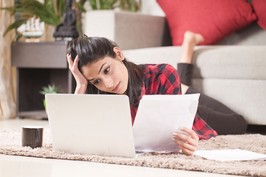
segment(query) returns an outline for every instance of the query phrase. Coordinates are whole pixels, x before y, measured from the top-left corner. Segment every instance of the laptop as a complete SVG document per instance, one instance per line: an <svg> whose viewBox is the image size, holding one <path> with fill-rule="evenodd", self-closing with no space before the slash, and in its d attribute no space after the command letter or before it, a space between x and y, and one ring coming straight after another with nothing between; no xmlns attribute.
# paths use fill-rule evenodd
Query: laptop
<svg viewBox="0 0 266 177"><path fill-rule="evenodd" d="M172 152L178 149L176 144L171 141L172 133L180 127L186 126L191 129L197 107L199 94L181 95L144 95L140 102L133 128L132 125L129 101L128 96L124 95L84 94L45 94L46 104L46 111L48 115L49 124L51 131L53 148L71 153L90 154L105 156L127 157L132 158L136 156L136 151L141 152L146 151L165 151Z"/></svg>
<svg viewBox="0 0 266 177"><path fill-rule="evenodd" d="M131 115L130 111L129 100L126 95L75 94L45 94L46 106L46 111L48 116L49 124L51 131L53 148L59 150L71 153L87 154L91 154L105 156L114 156L131 158L135 157L135 149L132 128Z"/></svg>

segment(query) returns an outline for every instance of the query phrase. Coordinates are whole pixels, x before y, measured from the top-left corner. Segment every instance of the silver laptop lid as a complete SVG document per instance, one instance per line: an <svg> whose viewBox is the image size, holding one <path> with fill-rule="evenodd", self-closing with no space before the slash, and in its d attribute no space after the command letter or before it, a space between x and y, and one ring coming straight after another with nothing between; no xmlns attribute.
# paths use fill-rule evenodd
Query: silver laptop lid
<svg viewBox="0 0 266 177"><path fill-rule="evenodd" d="M107 156L135 157L135 151L132 126L131 119L129 101L128 97L125 95L107 95L85 94L45 94L46 104L46 110L48 115L49 123L51 129L53 148L67 152L74 153L91 154Z"/></svg>

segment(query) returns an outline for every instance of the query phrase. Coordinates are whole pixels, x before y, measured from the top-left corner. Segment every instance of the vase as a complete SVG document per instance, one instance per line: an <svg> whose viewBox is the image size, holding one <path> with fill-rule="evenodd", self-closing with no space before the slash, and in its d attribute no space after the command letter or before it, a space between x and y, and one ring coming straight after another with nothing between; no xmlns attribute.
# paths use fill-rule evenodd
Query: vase
<svg viewBox="0 0 266 177"><path fill-rule="evenodd" d="M54 41L53 32L54 34L55 28L56 27L46 24L45 25L44 33L43 37L43 41L49 42Z"/></svg>

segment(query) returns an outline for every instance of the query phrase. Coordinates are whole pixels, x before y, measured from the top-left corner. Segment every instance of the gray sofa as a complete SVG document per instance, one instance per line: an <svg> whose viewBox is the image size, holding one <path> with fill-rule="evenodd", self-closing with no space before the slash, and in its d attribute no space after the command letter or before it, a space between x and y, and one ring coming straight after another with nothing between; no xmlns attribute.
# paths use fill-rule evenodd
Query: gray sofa
<svg viewBox="0 0 266 177"><path fill-rule="evenodd" d="M230 107L237 112L244 116L249 125L266 125L266 36L266 31L260 28L254 23L242 30L234 33L218 43L210 46L200 46L196 48L194 58L193 87L210 96L222 102ZM138 46L126 46L125 49L132 48L134 49L124 50L125 56L131 61L138 63L169 63L176 67L180 53L180 46L171 46L169 32L164 17L159 16L141 15L132 15L132 19L139 19L139 21L133 20L135 22L132 28L128 29L128 35L125 40L130 40L130 44L141 44L137 50ZM119 40L123 40L122 44L126 44L124 39L115 39L119 44ZM131 23L129 17L125 23ZM140 34L134 32L142 30Z"/></svg>

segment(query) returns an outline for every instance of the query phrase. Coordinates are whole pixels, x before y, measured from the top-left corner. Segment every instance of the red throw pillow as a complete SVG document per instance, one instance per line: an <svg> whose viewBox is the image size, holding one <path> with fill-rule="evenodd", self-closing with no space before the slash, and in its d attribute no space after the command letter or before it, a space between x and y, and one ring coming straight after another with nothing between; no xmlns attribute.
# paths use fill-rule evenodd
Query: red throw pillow
<svg viewBox="0 0 266 177"><path fill-rule="evenodd" d="M257 15L258 19L258 21L257 22L260 27L266 30L266 0L252 0L252 5L256 15Z"/></svg>
<svg viewBox="0 0 266 177"><path fill-rule="evenodd" d="M166 16L167 21L169 26L173 45L181 45L183 41L183 36L185 31L189 30L193 32L199 33L203 35L205 39L204 43L202 45L214 44L226 36L235 31L241 29L252 22L256 20L256 16L253 12L252 6L245 0L180 0L157 0L158 4L160 5Z"/></svg>

